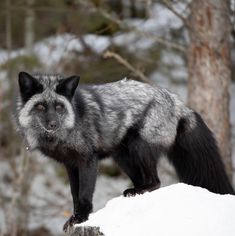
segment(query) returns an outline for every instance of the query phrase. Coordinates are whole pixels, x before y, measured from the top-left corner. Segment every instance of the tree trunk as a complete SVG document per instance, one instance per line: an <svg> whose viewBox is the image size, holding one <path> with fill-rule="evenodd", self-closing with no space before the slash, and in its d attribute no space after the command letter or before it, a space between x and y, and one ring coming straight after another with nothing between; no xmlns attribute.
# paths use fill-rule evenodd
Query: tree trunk
<svg viewBox="0 0 235 236"><path fill-rule="evenodd" d="M33 9L32 9L34 2L34 0L26 0L26 4L27 4L26 8L25 23L25 46L27 55L31 55L33 54L33 50L34 36L35 38L34 32L34 28L35 14Z"/></svg>
<svg viewBox="0 0 235 236"><path fill-rule="evenodd" d="M229 0L196 0L191 2L191 14L189 19L191 28L189 29L190 43L188 54L188 64L189 73L188 88L188 98L189 106L201 114L209 127L214 133L217 139L226 169L231 180L232 178L232 167L231 152L230 133L229 110L229 86L231 78L231 69L230 64L231 60L230 55L229 39L231 27L229 17Z"/></svg>
<svg viewBox="0 0 235 236"><path fill-rule="evenodd" d="M9 60L9 55L12 48L12 37L11 30L12 32L11 25L11 9L10 11L11 4L11 0L6 0L6 45L8 53L8 58Z"/></svg>

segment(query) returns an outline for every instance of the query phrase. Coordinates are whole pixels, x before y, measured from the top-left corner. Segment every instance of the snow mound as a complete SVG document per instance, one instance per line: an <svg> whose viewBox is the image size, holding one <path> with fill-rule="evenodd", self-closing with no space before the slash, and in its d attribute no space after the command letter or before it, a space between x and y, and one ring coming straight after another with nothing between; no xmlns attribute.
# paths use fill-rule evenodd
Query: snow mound
<svg viewBox="0 0 235 236"><path fill-rule="evenodd" d="M139 236L147 235L150 236L163 235L196 236L220 235L235 236L235 196L229 195L222 195L211 193L205 189L180 183L166 187L161 188L150 193L133 197L126 198L122 196L116 198L108 202L104 208L90 215L89 220L74 227L89 226L94 226L99 227L101 232L106 236L128 236L132 235Z"/></svg>

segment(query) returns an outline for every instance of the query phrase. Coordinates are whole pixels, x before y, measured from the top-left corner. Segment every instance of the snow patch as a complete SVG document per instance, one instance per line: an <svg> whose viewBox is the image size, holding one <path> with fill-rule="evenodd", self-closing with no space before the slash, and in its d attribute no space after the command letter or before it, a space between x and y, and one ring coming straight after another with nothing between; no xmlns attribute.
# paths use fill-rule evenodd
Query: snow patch
<svg viewBox="0 0 235 236"><path fill-rule="evenodd" d="M170 186L161 188L155 191L134 197L126 198L122 196L114 199L107 203L106 207L91 215L88 221L76 226L76 227L85 226L98 226L105 236L127 236L131 235L140 236L144 235L153 236L160 235L199 236L209 236L207 235L220 236L222 235L231 236L235 235L235 197L231 195L222 195L211 193L205 189L184 184L176 184Z"/></svg>

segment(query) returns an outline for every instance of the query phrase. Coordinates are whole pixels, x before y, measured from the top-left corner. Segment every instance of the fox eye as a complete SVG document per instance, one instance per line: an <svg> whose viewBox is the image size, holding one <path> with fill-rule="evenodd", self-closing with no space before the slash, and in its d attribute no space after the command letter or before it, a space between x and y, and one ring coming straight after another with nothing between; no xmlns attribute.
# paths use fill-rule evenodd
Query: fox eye
<svg viewBox="0 0 235 236"><path fill-rule="evenodd" d="M42 104L37 104L35 107L37 111L45 111L46 109L46 107Z"/></svg>
<svg viewBox="0 0 235 236"><path fill-rule="evenodd" d="M55 109L58 111L62 111L64 108L63 104L56 104Z"/></svg>

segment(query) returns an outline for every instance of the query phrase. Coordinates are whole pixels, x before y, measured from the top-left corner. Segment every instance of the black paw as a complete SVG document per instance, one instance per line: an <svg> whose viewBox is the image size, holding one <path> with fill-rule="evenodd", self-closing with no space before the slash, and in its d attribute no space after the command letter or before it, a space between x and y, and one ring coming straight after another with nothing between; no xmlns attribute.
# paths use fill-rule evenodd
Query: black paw
<svg viewBox="0 0 235 236"><path fill-rule="evenodd" d="M155 190L159 188L160 186L160 182L159 182L152 184L148 185L144 185L140 187L136 188L134 188L126 189L123 193L124 197L130 197L134 196L138 194L144 194L146 192L150 192Z"/></svg>
<svg viewBox="0 0 235 236"><path fill-rule="evenodd" d="M123 193L124 197L131 197L136 195L137 194L137 190L134 188L129 188L131 189L126 189Z"/></svg>
<svg viewBox="0 0 235 236"><path fill-rule="evenodd" d="M78 224L83 222L87 220L89 218L85 217L82 217L76 214L77 215L72 215L66 222L63 227L63 231L66 233L69 233L71 228L72 228L74 224Z"/></svg>

